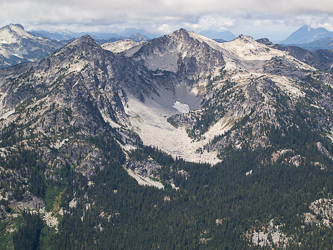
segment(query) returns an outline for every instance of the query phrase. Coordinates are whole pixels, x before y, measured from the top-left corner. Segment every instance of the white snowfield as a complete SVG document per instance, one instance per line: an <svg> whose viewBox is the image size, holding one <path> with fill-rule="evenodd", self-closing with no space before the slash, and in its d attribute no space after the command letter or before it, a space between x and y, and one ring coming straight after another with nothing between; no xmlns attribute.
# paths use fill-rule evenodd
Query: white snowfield
<svg viewBox="0 0 333 250"><path fill-rule="evenodd" d="M184 104L178 101L176 101L172 107L176 109L181 113L188 113L190 110L189 106L186 104Z"/></svg>

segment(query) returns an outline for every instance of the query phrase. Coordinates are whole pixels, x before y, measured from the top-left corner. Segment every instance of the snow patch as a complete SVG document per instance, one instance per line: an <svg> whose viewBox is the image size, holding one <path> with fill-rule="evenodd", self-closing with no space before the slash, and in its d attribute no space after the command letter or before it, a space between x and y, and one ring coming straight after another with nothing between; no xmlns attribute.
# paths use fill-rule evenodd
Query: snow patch
<svg viewBox="0 0 333 250"><path fill-rule="evenodd" d="M190 111L190 107L186 104L184 104L178 101L176 101L172 107L178 110L179 112L184 113L188 113Z"/></svg>

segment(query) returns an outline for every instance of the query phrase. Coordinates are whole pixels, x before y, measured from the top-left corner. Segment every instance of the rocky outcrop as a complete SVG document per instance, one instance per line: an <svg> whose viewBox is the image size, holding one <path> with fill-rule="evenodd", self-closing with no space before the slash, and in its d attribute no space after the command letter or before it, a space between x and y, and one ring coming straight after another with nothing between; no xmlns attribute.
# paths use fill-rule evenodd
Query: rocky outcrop
<svg viewBox="0 0 333 250"><path fill-rule="evenodd" d="M320 153L326 156L331 160L333 160L333 157L332 156L327 149L323 146L321 142L317 142L317 147Z"/></svg>
<svg viewBox="0 0 333 250"><path fill-rule="evenodd" d="M159 178L158 174L157 174L159 169L162 167L154 161L152 160L149 161L129 161L125 166L126 169L129 169L133 171L137 174L142 177L148 177Z"/></svg>
<svg viewBox="0 0 333 250"><path fill-rule="evenodd" d="M45 206L45 202L41 199L37 197L32 197L32 200L28 201L22 201L17 203L17 208L21 210L28 209L32 210L35 209L39 209Z"/></svg>
<svg viewBox="0 0 333 250"><path fill-rule="evenodd" d="M258 230L251 230L246 232L245 237L248 238L253 246L257 246L264 247L268 249L272 249L279 248L284 249L288 246L288 242L289 242L294 239L293 238L288 236L282 231L283 225L275 223L274 219L272 219L266 226L262 226L262 228L257 231Z"/></svg>
<svg viewBox="0 0 333 250"><path fill-rule="evenodd" d="M28 209L33 210L40 209L44 207L45 207L45 202L40 198L34 196L28 191L27 190L23 196L23 200L18 202L14 202L10 205L14 208L16 208L20 210L26 210Z"/></svg>
<svg viewBox="0 0 333 250"><path fill-rule="evenodd" d="M322 198L311 203L310 207L309 205L310 212L304 214L305 218L304 222L307 224L313 224L319 227L325 226L326 227L332 227L333 225L333 203L332 199Z"/></svg>

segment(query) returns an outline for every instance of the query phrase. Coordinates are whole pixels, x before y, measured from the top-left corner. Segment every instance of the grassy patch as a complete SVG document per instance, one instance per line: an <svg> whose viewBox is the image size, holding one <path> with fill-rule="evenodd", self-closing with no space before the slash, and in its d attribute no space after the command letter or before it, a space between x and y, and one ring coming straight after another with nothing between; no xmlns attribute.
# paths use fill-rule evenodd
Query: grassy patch
<svg viewBox="0 0 333 250"><path fill-rule="evenodd" d="M168 117L167 120L168 124L169 123L176 128L180 127L179 126L177 122L175 122L175 121L172 117Z"/></svg>
<svg viewBox="0 0 333 250"><path fill-rule="evenodd" d="M61 196L64 191L64 187L60 186L62 185L57 186L52 183L49 183L47 189L46 188L45 201L46 205L45 207L46 211L52 211L52 212L60 210Z"/></svg>
<svg viewBox="0 0 333 250"><path fill-rule="evenodd" d="M55 214L59 212L60 208L61 201L62 195L65 191L65 190L64 188L62 192L60 192L60 193L56 198L55 196L55 201L53 206L53 210L52 210Z"/></svg>

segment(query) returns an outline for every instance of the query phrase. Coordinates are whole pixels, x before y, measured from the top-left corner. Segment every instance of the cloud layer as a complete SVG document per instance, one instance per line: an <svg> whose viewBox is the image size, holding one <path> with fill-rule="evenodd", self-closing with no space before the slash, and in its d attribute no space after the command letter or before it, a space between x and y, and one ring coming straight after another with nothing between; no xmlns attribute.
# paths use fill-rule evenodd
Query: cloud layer
<svg viewBox="0 0 333 250"><path fill-rule="evenodd" d="M124 1L114 0L24 0L2 0L0 4L0 24L5 25L11 23L20 23L29 28L70 29L93 31L108 31L116 29L132 27L150 29L151 32L162 34L168 33L180 27L197 31L214 29L219 31L236 28L245 23L257 26L265 26L274 24L299 26L309 24L315 27L322 26L332 30L333 0L317 0L315 4L309 0L277 0L273 1L261 0L187 0L128 0Z"/></svg>

